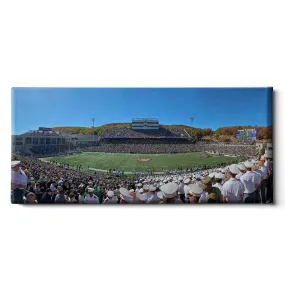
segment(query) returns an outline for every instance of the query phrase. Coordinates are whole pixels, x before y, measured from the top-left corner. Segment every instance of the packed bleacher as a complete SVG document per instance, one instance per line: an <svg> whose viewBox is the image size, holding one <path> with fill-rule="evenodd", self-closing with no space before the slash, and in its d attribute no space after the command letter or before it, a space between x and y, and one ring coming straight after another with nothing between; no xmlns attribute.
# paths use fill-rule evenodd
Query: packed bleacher
<svg viewBox="0 0 285 285"><path fill-rule="evenodd" d="M193 169L182 173L157 175L147 174L136 176L115 175L111 172L102 174L74 169L67 165L43 162L37 158L12 154L12 179L11 202L17 204L143 204L181 204L214 203L273 203L273 166L271 158L264 156L259 159L248 160L243 163L229 165L225 167L200 170Z"/></svg>
<svg viewBox="0 0 285 285"><path fill-rule="evenodd" d="M213 152L225 155L243 156L250 157L256 155L256 146L254 145L247 145L236 143L238 144L225 144L221 143L217 144L218 143L214 143L210 144L204 144L202 148L204 152L205 151Z"/></svg>
<svg viewBox="0 0 285 285"><path fill-rule="evenodd" d="M183 128L164 128L162 127L157 130L133 130L130 128L110 128L105 130L102 134L99 142L94 142L93 145L76 144L69 143L63 146L61 145L56 146L52 145L42 146L33 146L30 150L33 155L38 157L48 156L65 155L76 152L89 151L96 152L119 153L159 154L168 153L207 152L223 155L242 156L251 157L256 154L256 148L254 144L246 142L221 142L205 140L196 141L189 136Z"/></svg>
<svg viewBox="0 0 285 285"><path fill-rule="evenodd" d="M88 151L89 152L125 153L153 154L174 153L201 152L205 152L205 151L217 154L239 156L252 157L257 153L255 145L232 144L216 143L211 143L199 141L200 142L193 143L186 140L174 139L145 139L141 140L133 139L107 139L94 144L93 146L80 144L82 145L50 146L45 147L35 146L30 149L33 154L39 157L61 155L65 155L69 153Z"/></svg>
<svg viewBox="0 0 285 285"><path fill-rule="evenodd" d="M44 156L56 154L63 154L63 155L68 153L70 149L75 151L76 147L72 145L60 145L56 146L50 145L49 146L42 147L44 146L33 146L30 150L34 155L39 156Z"/></svg>
<svg viewBox="0 0 285 285"><path fill-rule="evenodd" d="M181 137L183 138L188 136L184 130L177 128L165 129L167 128L161 128L158 130L143 130L137 131L133 130L130 128L112 128L105 130L102 135L102 138L128 138L133 139L138 138L136 139L151 138L170 138Z"/></svg>
<svg viewBox="0 0 285 285"><path fill-rule="evenodd" d="M177 153L198 152L202 152L206 151L225 155L242 156L250 157L256 155L256 150L255 146L249 145L234 145L212 144L200 142L192 143L187 143L179 141L171 140L171 143L163 141L158 142L149 140L145 142L129 140L122 142L115 141L106 143L102 142L99 144L94 146L78 147L78 150L83 151L115 153L127 153L150 154Z"/></svg>

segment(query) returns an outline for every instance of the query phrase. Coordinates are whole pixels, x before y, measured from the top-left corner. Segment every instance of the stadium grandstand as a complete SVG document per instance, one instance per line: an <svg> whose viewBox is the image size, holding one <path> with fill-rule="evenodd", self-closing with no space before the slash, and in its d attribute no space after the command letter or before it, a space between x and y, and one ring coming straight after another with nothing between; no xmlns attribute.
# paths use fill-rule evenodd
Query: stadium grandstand
<svg viewBox="0 0 285 285"><path fill-rule="evenodd" d="M17 116L13 117L12 125L11 202L15 204L53 203L58 204L144 204L243 203L273 203L273 130L268 107L268 95L272 90L252 89L248 90L227 88L202 89L176 88L163 89L109 88L84 88L49 90L56 97L56 105L60 107L54 109L54 100L42 96L44 103L40 109L33 101L33 94L44 92L39 88L13 88L12 95L18 110ZM238 104L247 100L250 92L263 97L259 106L256 99L253 110L252 104L243 104L242 114ZM50 114L52 109L52 114L49 118L49 128L43 127L25 132L27 127L36 128L35 123L42 124L47 120L41 114ZM66 100L66 96L57 96L62 92L72 95L71 100ZM217 103L222 102L217 119ZM176 102L183 102L183 111ZM226 122L227 126L221 126L218 122ZM64 112L64 110L78 110L74 112ZM26 120L20 120L24 115Z"/></svg>
<svg viewBox="0 0 285 285"><path fill-rule="evenodd" d="M125 128L119 129L121 128L117 128L115 129L107 129L102 135L102 139L113 138L117 138L134 139L138 138L139 139L148 138L146 139L153 138L181 138L186 139L190 138L185 131L177 128L170 129L160 128L156 130L150 129L137 130Z"/></svg>
<svg viewBox="0 0 285 285"><path fill-rule="evenodd" d="M161 126L157 120L154 125L149 123L151 119L134 119L131 126L120 127L116 124L108 125L100 135L96 135L93 126L93 134L75 134L56 131L51 128L42 128L12 137L12 160L15 165L22 163L22 167L29 179L28 190L22 190L11 192L11 203L30 203L32 195L37 203L79 203L83 204L96 203L132 203L193 203L188 193L187 183L191 181L197 185L207 180L210 185L223 185L211 183L215 175L217 183L224 177L224 183L230 179L227 175L229 164L237 169L239 163L246 159L246 163L262 167L262 163L272 157L272 143L265 144L239 140L227 142L192 138L184 127ZM272 203L273 199L272 169L266 174L268 178L262 184L254 197L245 195L237 201L225 200L219 197L213 202L220 203ZM158 191L161 186L166 187L168 183L179 184L180 190L177 188L173 199L154 199L149 191ZM89 191L96 189L96 194L92 199L82 189ZM208 199L198 198L195 203L208 203ZM113 202L107 194L113 192L117 195ZM46 191L53 192L52 196L47 196ZM121 188L117 185L125 185L126 188ZM135 198L129 193L134 193L135 190ZM135 123L140 122L140 127ZM180 185L184 185L182 191Z"/></svg>
<svg viewBox="0 0 285 285"><path fill-rule="evenodd" d="M12 136L12 149L14 153L19 153L27 155L45 156L60 155L64 155L76 152L88 151L93 152L125 153L148 154L163 154L197 152L207 152L224 155L247 156L254 156L258 150L256 146L247 142L235 142L229 143L205 140L196 140L191 137L183 127L168 127L159 125L158 119L149 119L133 119L131 127L114 127L107 128L102 132L101 136L95 135L60 133L50 128L42 128L19 135Z"/></svg>

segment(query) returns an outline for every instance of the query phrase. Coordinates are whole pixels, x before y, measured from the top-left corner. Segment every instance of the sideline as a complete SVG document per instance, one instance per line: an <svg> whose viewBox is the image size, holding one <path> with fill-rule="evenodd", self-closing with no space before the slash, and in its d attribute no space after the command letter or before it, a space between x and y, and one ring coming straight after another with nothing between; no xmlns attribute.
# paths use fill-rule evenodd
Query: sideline
<svg viewBox="0 0 285 285"><path fill-rule="evenodd" d="M102 172L107 173L108 171L109 170L99 169L93 168L89 168L89 170L98 172ZM163 175L163 172L153 172L153 175ZM128 174L132 175L133 173L129 171L124 171L124 174Z"/></svg>

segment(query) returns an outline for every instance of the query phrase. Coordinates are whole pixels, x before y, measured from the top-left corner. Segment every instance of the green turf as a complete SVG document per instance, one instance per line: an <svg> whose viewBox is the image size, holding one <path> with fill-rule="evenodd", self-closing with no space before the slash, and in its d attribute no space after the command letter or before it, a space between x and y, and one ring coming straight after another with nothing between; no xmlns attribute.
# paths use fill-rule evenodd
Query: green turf
<svg viewBox="0 0 285 285"><path fill-rule="evenodd" d="M205 153L201 152L178 154L153 154L149 155L145 154L114 154L98 152L84 152L86 153L76 154L69 156L61 157L43 158L43 160L48 161L50 160L68 164L75 166L81 164L83 169L91 168L104 169L120 169L126 171L131 171L134 169L139 172L151 169L151 171L162 171L163 169L173 169L182 168L184 169L192 167L196 165L215 165L219 163L234 163L235 160L242 161L246 159L242 157L237 158L221 156L210 156ZM152 158L152 162L136 162L137 158Z"/></svg>

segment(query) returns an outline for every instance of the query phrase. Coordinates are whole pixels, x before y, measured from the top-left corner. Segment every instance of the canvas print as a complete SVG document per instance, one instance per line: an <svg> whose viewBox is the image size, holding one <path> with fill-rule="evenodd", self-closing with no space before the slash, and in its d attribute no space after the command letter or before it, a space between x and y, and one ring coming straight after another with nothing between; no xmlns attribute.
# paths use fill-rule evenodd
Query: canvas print
<svg viewBox="0 0 285 285"><path fill-rule="evenodd" d="M11 170L11 203L16 204L40 204L115 205L177 204L187 206L194 204L273 204L273 151L272 112L273 88L268 88L12 88L12 147Z"/></svg>

